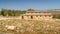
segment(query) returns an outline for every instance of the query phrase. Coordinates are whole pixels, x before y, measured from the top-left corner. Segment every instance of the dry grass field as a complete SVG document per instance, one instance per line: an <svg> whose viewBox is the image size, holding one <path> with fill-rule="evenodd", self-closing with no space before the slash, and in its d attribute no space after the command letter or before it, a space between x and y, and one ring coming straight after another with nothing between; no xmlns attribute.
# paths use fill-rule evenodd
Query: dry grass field
<svg viewBox="0 0 60 34"><path fill-rule="evenodd" d="M60 34L60 21L56 20L58 21L53 20L51 22L50 20L46 21L34 20L26 20L14 19L9 19L5 20L0 20L0 34ZM11 29L9 29L5 26L15 26L14 29L9 28Z"/></svg>

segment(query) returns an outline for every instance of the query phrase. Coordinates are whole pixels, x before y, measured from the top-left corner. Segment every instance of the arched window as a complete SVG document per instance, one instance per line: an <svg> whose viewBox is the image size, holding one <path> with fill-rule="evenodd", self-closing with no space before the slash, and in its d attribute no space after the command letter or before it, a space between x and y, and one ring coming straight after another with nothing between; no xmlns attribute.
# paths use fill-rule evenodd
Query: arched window
<svg viewBox="0 0 60 34"><path fill-rule="evenodd" d="M39 15L35 16L38 17L38 16Z"/></svg>

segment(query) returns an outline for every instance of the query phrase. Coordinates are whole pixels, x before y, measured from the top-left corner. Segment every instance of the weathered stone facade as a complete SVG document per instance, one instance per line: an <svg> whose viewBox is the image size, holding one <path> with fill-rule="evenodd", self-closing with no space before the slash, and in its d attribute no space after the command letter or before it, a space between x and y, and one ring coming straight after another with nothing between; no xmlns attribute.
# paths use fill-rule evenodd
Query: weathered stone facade
<svg viewBox="0 0 60 34"><path fill-rule="evenodd" d="M51 13L47 12L37 11L27 11L26 13L20 16L20 19L32 20L48 20L53 18L51 17L53 17Z"/></svg>

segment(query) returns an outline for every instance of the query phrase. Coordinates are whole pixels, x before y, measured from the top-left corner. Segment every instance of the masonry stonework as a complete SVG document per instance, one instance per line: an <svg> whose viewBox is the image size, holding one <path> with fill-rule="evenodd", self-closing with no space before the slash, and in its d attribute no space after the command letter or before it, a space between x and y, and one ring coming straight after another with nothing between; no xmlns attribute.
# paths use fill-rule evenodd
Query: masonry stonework
<svg viewBox="0 0 60 34"><path fill-rule="evenodd" d="M47 12L44 12L40 11L42 12L38 11L27 11L26 13L20 16L20 19L32 20L48 20L53 18L51 17L53 17L51 13Z"/></svg>

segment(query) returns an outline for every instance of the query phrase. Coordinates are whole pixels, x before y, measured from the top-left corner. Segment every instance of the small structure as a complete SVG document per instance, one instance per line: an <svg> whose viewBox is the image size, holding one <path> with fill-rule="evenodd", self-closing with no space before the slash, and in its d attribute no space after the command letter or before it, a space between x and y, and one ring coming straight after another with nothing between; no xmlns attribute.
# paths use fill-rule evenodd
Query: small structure
<svg viewBox="0 0 60 34"><path fill-rule="evenodd" d="M20 19L32 20L45 20L52 19L52 17L53 17L51 13L46 11L27 11L26 13L20 16Z"/></svg>

